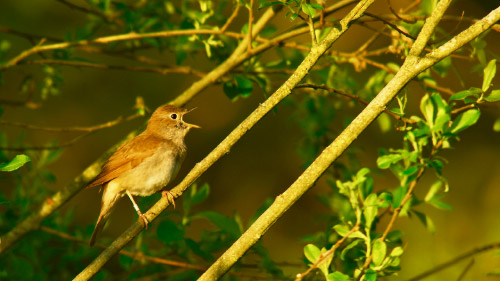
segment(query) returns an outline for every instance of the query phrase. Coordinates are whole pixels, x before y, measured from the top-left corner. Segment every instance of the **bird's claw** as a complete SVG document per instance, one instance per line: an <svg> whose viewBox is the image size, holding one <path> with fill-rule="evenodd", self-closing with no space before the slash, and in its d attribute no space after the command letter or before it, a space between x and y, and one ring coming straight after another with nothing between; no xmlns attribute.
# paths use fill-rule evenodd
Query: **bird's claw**
<svg viewBox="0 0 500 281"><path fill-rule="evenodd" d="M147 218L144 214L140 213L139 215L142 220L143 225L146 230L148 229L149 222Z"/></svg>
<svg viewBox="0 0 500 281"><path fill-rule="evenodd" d="M175 198L171 192L167 190L163 190L165 191L162 191L162 196L165 196L169 202L173 204L174 210L176 207L175 200L174 200Z"/></svg>

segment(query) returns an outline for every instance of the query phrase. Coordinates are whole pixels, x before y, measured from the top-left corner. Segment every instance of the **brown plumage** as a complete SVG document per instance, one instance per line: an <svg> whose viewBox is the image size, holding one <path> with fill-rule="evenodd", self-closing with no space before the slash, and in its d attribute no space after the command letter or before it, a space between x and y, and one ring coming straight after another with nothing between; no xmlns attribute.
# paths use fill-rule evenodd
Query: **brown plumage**
<svg viewBox="0 0 500 281"><path fill-rule="evenodd" d="M100 214L90 241L90 246L94 245L97 237L104 227L105 223L118 199L127 194L131 200L135 209L147 227L148 221L139 209L131 195L148 196L161 190L175 177L185 156L186 150L184 138L190 128L199 128L199 126L186 123L182 119L184 114L188 113L188 110L169 105L165 105L158 108L153 114L145 131L121 146L117 150L104 164L100 173L87 187L102 185L103 193Z"/></svg>

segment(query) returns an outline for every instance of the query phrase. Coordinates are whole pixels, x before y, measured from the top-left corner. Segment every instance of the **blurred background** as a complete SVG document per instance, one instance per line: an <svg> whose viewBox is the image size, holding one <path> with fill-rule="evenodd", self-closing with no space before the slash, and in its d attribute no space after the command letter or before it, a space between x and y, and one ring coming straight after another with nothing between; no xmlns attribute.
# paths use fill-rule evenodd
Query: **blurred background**
<svg viewBox="0 0 500 281"><path fill-rule="evenodd" d="M485 107L479 123L465 132L453 150L446 151L443 156L450 162L443 167L443 174L449 179L450 189L444 200L454 208L451 212L421 206L434 220L437 230L433 235L416 219L402 218L397 221L395 228L404 231L405 250L400 275L389 280L404 280L436 265L482 245L500 241L500 134L492 131L493 121L500 116L497 107ZM292 104L284 102L262 120L239 141L231 151L201 176L198 183L208 183L211 188L210 198L196 209L215 210L228 216L238 213L246 223L267 198L273 198L285 190L303 171L304 161L297 152L303 136L295 118L301 118ZM196 81L197 77L181 74L162 74L61 66L63 79L60 88L60 95L47 98L41 107L34 109L4 105L2 119L49 127L91 126L133 114L136 97L141 96L151 110L173 99ZM266 99L264 93L255 87L250 97L232 101L222 92L222 85L213 85L191 100L185 107L198 108L186 117L186 121L202 126L202 130L193 130L187 137L188 156L175 182L179 182L192 167L205 156L260 103ZM329 211L317 199L318 195L328 192L329 188L323 178L273 226L263 238L263 242L275 260L300 264L305 243L298 242L302 237L323 229L324 222L310 219ZM0 9L0 26L38 35L65 38L68 32L86 23L86 15L57 1L25 1L3 0ZM107 149L121 140L131 131L141 127L147 118L140 118L91 134L65 149L59 159L48 167L57 179L49 187L53 193L72 180ZM376 175L375 189L397 184L389 174L375 169L379 148L401 147L401 133L392 131L382 134L374 122L354 144L361 165L372 169ZM74 225L93 227L100 207L100 195L97 188L83 190L52 216L74 210ZM22 64L2 73L3 84L0 88L0 99L22 100L19 87L27 75L32 75L35 80L41 79L40 66ZM46 145L56 138L61 143L75 138L78 133L55 133L29 130L8 126L1 126L12 144L23 133L24 141L36 145ZM475 263L463 280L499 280L498 276L485 277L485 273L500 268L499 250L474 256ZM127 200L122 200L112 215L109 225L102 236L116 237L138 218ZM464 1L453 2L448 14L480 18L498 5L498 1ZM354 25L333 47L336 51L352 51L365 41L369 30ZM11 34L0 32L0 39L10 40L12 46L7 55L12 56L32 46L27 40ZM470 260L469 259L425 280L455 280ZM481 85L482 79L479 75L461 67L458 60L457 66L468 88ZM210 71L215 65L201 56L186 58L185 65L195 65L200 71ZM176 60L171 53L148 50L143 52L165 63L174 64ZM486 37L489 50L500 50L500 35L491 31ZM441 85L456 91L463 90L452 74L440 80ZM424 194L434 179L430 172L418 183L417 194ZM419 101L424 92L415 83L409 85L409 101ZM186 235L197 236L202 229L212 227L209 223L197 221ZM0 192L7 194L13 191L12 181L3 176L0 183ZM377 1L370 10L374 14L387 12L387 1ZM271 22L281 30L293 25L281 15ZM246 15L236 20L232 28L239 29L246 19ZM287 76L283 75L273 83L272 90L276 89ZM407 5L408 1L392 1L395 8ZM284 268L287 273L299 273L303 268ZM362 85L365 73L352 78ZM113 58L102 56L101 62L113 64ZM362 106L356 105L348 110L362 111ZM500 85L499 74L492 83ZM453 29L455 24L445 23L445 27ZM4 215L6 206L0 204L0 210ZM34 207L40 203L27 201ZM340 66L353 69L348 63ZM265 56L274 56L271 50ZM340 18L346 10L335 16ZM296 90L295 95L305 95ZM462 23L459 30L468 24Z"/></svg>

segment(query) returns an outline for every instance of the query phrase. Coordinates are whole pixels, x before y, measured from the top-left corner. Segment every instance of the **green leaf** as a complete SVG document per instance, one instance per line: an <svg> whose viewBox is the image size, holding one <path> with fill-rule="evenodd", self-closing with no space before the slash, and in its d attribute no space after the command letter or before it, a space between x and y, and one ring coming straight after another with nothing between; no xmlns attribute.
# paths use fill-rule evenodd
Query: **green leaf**
<svg viewBox="0 0 500 281"><path fill-rule="evenodd" d="M197 204L203 201L207 198L210 193L210 188L208 184L206 182L193 196L192 194L191 203L194 204L192 205Z"/></svg>
<svg viewBox="0 0 500 281"><path fill-rule="evenodd" d="M496 73L496 59L492 59L494 60L490 60L486 67L484 68L483 72L484 74L482 88L483 92L486 92L489 88L491 85L491 83Z"/></svg>
<svg viewBox="0 0 500 281"><path fill-rule="evenodd" d="M494 121L493 130L496 132L500 132L500 118L499 118L497 119L496 119L495 123Z"/></svg>
<svg viewBox="0 0 500 281"><path fill-rule="evenodd" d="M349 276L342 273L338 271L331 273L327 276L327 280L330 281L349 281L350 279L350 277Z"/></svg>
<svg viewBox="0 0 500 281"><path fill-rule="evenodd" d="M420 109L422 113L424 116L425 120L427 120L428 124L431 125L434 123L433 116L434 118L434 107L428 94L426 94L422 99L421 98Z"/></svg>
<svg viewBox="0 0 500 281"><path fill-rule="evenodd" d="M372 193L365 199L364 204L364 208L363 213L365 218L366 224L367 227L370 228L372 224L373 220L374 220L378 213L378 203L377 205L378 198L376 194Z"/></svg>
<svg viewBox="0 0 500 281"><path fill-rule="evenodd" d="M373 245L372 250L373 263L377 266L381 265L385 258L387 250L387 247L386 243L380 240L376 240Z"/></svg>
<svg viewBox="0 0 500 281"><path fill-rule="evenodd" d="M184 235L185 233L183 229L179 227L178 226L175 222L168 220L164 220L158 225L157 230L157 235L158 239L166 244L168 244L171 242L176 242L181 241L184 239Z"/></svg>
<svg viewBox="0 0 500 281"><path fill-rule="evenodd" d="M407 188L402 186L397 187L392 193L393 195L393 199L392 206L394 209L400 206L401 203L407 191Z"/></svg>
<svg viewBox="0 0 500 281"><path fill-rule="evenodd" d="M333 228L339 235L343 237L347 235L349 233L350 229L345 225L341 224L338 224L333 227ZM366 239L366 236L362 233L359 231L355 231L349 235L349 238L359 238Z"/></svg>
<svg viewBox="0 0 500 281"><path fill-rule="evenodd" d="M477 109L470 109L463 113L458 116L453 122L453 124L451 128L451 132L456 134L457 133L462 131L475 124L478 120L480 115L480 111Z"/></svg>
<svg viewBox="0 0 500 281"><path fill-rule="evenodd" d="M239 226L235 219L227 217L219 213L211 211L208 211L199 213L194 216L196 218L203 218L207 219L215 225L221 230L232 238L235 239L241 235L241 231Z"/></svg>
<svg viewBox="0 0 500 281"><path fill-rule="evenodd" d="M412 211L427 229L430 233L435 233L436 230L433 221L430 219L431 218L423 213L416 211Z"/></svg>
<svg viewBox="0 0 500 281"><path fill-rule="evenodd" d="M427 202L428 202L433 198L434 198L437 193L441 190L443 182L441 181L437 180L439 181L434 182L431 186L427 194L426 195L424 200Z"/></svg>
<svg viewBox="0 0 500 281"><path fill-rule="evenodd" d="M458 92L453 95L449 98L449 101L458 100L464 100L465 98L472 97L479 98L479 94L483 91L481 89L473 87L470 88L470 89Z"/></svg>
<svg viewBox="0 0 500 281"><path fill-rule="evenodd" d="M315 9L313 8L311 4L305 3L303 3L302 6L302 11L310 17L312 18L315 17L316 13Z"/></svg>
<svg viewBox="0 0 500 281"><path fill-rule="evenodd" d="M484 98L486 101L491 102L495 102L500 100L500 89L496 89L498 90L492 90L490 94Z"/></svg>
<svg viewBox="0 0 500 281"><path fill-rule="evenodd" d="M235 78L237 83L239 94L244 97L248 97L251 93L253 89L252 80L241 76L236 76Z"/></svg>
<svg viewBox="0 0 500 281"><path fill-rule="evenodd" d="M448 204L438 199L440 196L433 198L426 203L428 203L433 206L439 209L444 210L453 210L453 208Z"/></svg>
<svg viewBox="0 0 500 281"><path fill-rule="evenodd" d="M349 250L353 248L363 241L364 240L358 239L356 239L348 245L343 249L340 256L341 260L345 260L345 257Z"/></svg>
<svg viewBox="0 0 500 281"><path fill-rule="evenodd" d="M377 158L377 166L382 169L386 169L390 167L393 164L399 161L404 158L403 155L399 154L386 154L388 155L383 155Z"/></svg>
<svg viewBox="0 0 500 281"><path fill-rule="evenodd" d="M20 155L16 155L10 162L4 163L0 163L0 171L6 171L8 172L13 171L21 167L26 163L30 161L30 159L27 155L21 154Z"/></svg>
<svg viewBox="0 0 500 281"><path fill-rule="evenodd" d="M376 119L381 131L383 133L389 132L391 129L391 119L388 114L382 114Z"/></svg>
<svg viewBox="0 0 500 281"><path fill-rule="evenodd" d="M391 252L390 255L392 257L397 257L402 255L404 251L402 247L400 246L395 247Z"/></svg>
<svg viewBox="0 0 500 281"><path fill-rule="evenodd" d="M304 248L304 254L307 259L312 263L315 263L318 259L321 254L321 252L319 248L313 244L307 244Z"/></svg>

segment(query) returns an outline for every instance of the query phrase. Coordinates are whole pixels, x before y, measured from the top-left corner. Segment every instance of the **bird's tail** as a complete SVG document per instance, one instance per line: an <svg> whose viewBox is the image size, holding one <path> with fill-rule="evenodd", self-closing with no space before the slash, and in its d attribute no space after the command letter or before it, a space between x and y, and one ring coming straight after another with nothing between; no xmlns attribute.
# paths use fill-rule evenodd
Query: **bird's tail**
<svg viewBox="0 0 500 281"><path fill-rule="evenodd" d="M114 185L105 184L103 187L103 194L101 204L101 208L99 216L93 233L89 244L91 248L95 243L98 235L101 233L108 218L117 201L121 196L113 187Z"/></svg>
<svg viewBox="0 0 500 281"><path fill-rule="evenodd" d="M97 237L102 231L104 227L106 221L107 220L103 219L103 215L100 215L98 219L94 230L90 240L89 245L91 247L93 247L96 241Z"/></svg>

